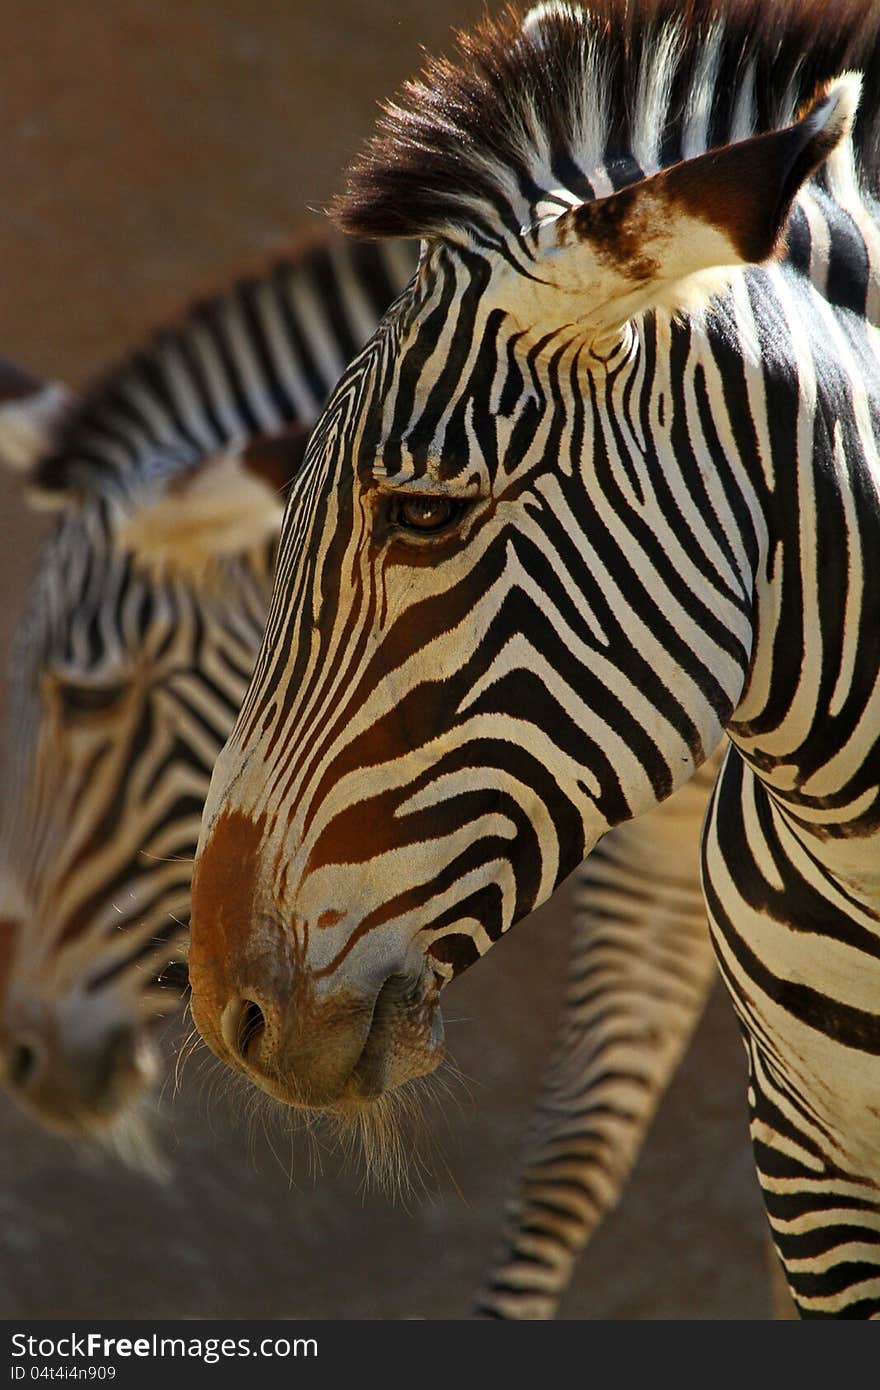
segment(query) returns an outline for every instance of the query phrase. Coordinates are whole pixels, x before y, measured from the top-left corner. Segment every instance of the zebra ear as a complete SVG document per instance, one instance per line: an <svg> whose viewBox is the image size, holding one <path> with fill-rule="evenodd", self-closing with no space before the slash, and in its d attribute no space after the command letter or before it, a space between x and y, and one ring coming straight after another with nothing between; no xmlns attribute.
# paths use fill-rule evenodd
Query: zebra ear
<svg viewBox="0 0 880 1390"><path fill-rule="evenodd" d="M604 198L586 202L538 224L532 233L547 284L586 299L585 317L601 336L619 329L634 314L660 306L677 312L692 307L725 282L718 272L767 260L776 251L793 201L803 183L849 133L859 99L860 78L848 73L835 80L794 125L728 145L674 165Z"/></svg>
<svg viewBox="0 0 880 1390"><path fill-rule="evenodd" d="M0 464L26 477L41 457L49 451L61 422L65 419L75 400L74 392L59 382L42 382L9 361L0 358Z"/></svg>
<svg viewBox="0 0 880 1390"><path fill-rule="evenodd" d="M197 575L205 571L217 558L246 553L269 541L280 530L289 486L299 470L311 431L309 426L297 423L274 435L258 437L207 458L181 476L169 478L160 495L141 504L120 525L120 540L148 564L163 570Z"/></svg>

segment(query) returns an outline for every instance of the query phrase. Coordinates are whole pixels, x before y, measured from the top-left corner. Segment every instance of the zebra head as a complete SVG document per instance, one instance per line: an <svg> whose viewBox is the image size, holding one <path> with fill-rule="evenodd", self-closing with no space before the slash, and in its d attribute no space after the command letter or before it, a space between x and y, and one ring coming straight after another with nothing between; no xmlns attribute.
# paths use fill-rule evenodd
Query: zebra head
<svg viewBox="0 0 880 1390"><path fill-rule="evenodd" d="M465 38L460 65L437 64L391 108L338 210L347 231L424 240L418 277L342 379L317 426L289 504L266 635L237 724L215 768L195 867L190 967L195 1021L214 1051L272 1095L292 1105L353 1112L436 1065L443 1049L439 991L555 889L609 827L653 807L687 779L715 747L743 691L752 653L755 576L765 554L735 450L743 422L725 409L716 356L734 357L739 379L762 368L732 327L747 268L773 256L800 185L848 134L858 80L827 83L796 119L822 74L804 71L780 117L754 96L779 47L769 27L721 32L712 4L688 41L661 5L653 29L638 8L610 2L586 13L567 5L541 5L521 27L492 22ZM723 71L739 97L727 110L713 106L713 76Z"/></svg>
<svg viewBox="0 0 880 1390"><path fill-rule="evenodd" d="M14 640L5 723L5 777L0 840L0 1046L5 1084L15 1099L45 1124L70 1133L105 1133L131 1125L140 1096L156 1076L155 1024L175 995L167 987L185 982L185 942L193 852L212 765L244 690L263 627L281 503L266 478L267 448L256 443L193 459L159 446L156 404L144 386L141 362L79 404L60 387L42 387L7 368L5 401L0 404L0 455L24 474L33 500L58 512ZM295 458L303 445L296 431L278 446Z"/></svg>
<svg viewBox="0 0 880 1390"><path fill-rule="evenodd" d="M26 475L33 500L54 506L61 519L45 551L14 654L12 703L7 715L8 762L0 887L0 1040L8 1085L43 1119L84 1129L118 1113L152 1073L150 1024L170 996L156 982L183 984L191 866L211 768L240 704L264 628L284 492L301 461L309 429L340 373L414 271L410 247L382 247L326 235L304 237L286 256L195 304L102 376L79 405L59 386L45 386L0 363L0 457Z"/></svg>

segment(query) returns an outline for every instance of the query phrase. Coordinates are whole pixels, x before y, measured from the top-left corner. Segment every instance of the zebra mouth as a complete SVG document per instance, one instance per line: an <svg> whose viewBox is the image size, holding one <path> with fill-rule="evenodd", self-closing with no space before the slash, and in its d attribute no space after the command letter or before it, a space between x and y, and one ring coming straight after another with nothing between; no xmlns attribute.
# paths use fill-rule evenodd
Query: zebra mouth
<svg viewBox="0 0 880 1390"><path fill-rule="evenodd" d="M401 976L392 976L384 984L377 997L369 1030L359 1059L351 1075L349 1087L360 1101L375 1101L388 1091L420 1076L430 1074L439 1064L445 1052L445 1029L435 990L426 996L424 990L413 990L411 979Z"/></svg>
<svg viewBox="0 0 880 1390"><path fill-rule="evenodd" d="M247 996L225 1007L221 1019L221 1037L232 1060L259 1088L288 1107L341 1113L373 1104L398 1086L435 1070L443 1058L445 1032L435 987L415 986L409 976L391 976L377 994L360 1052L347 1074L329 1088L323 1086L301 1065L292 1064L273 1048L273 1030L261 1005ZM320 1048L312 1056L321 1058Z"/></svg>

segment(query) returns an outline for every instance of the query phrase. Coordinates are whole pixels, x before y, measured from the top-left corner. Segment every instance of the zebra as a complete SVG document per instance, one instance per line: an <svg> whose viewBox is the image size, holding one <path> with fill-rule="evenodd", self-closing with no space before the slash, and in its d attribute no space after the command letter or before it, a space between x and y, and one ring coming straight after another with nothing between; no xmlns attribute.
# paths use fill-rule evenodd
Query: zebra
<svg viewBox="0 0 880 1390"><path fill-rule="evenodd" d="M218 1057L284 1104L352 1117L382 1112L399 1088L435 1070L444 1052L440 992L583 861L606 831L661 805L722 747L701 846L702 887L716 957L744 1036L750 1135L773 1240L802 1317L880 1315L878 762L880 551L871 541L880 488L880 221L875 193L880 137L880 9L864 5L746 0L594 0L583 6L555 2L492 19L461 36L456 59L431 63L389 108L334 209L338 224L356 236L421 242L418 276L338 383L314 431L287 505L266 631L246 698L212 777L194 869L189 960L194 1021Z"/></svg>
<svg viewBox="0 0 880 1390"><path fill-rule="evenodd" d="M98 1136L138 1162L149 1149L149 1131L137 1120L145 1093L157 1077L155 1027L184 983L190 864L211 767L243 696L264 625L280 499L262 485L282 486L298 467L309 425L345 363L416 268L409 246L360 245L337 236L307 241L300 252L204 301L100 376L81 402L59 382L44 384L8 363L0 364L0 456L24 478L31 501L60 513L15 642L7 736L0 921L0 1040L5 1088L34 1118L66 1133ZM499 1249L476 1303L483 1316L551 1317L569 1281L576 1255L621 1193L653 1114L699 1015L714 973L694 851L689 862L677 845L695 841L712 783L709 775L642 822L614 831L581 870L573 919L571 986L556 1048Z"/></svg>
<svg viewBox="0 0 880 1390"><path fill-rule="evenodd" d="M10 1094L41 1121L71 1134L107 1133L128 1147L139 1096L157 1080L155 1024L168 1008L169 990L182 988L192 859L211 768L244 692L264 625L285 487L329 387L413 272L409 248L381 248L314 234L263 273L239 278L231 288L201 299L176 322L102 374L80 399L59 382L44 384L8 362L0 370L0 456L23 477L30 501L59 513L13 642L2 821L0 936L3 1077Z"/></svg>

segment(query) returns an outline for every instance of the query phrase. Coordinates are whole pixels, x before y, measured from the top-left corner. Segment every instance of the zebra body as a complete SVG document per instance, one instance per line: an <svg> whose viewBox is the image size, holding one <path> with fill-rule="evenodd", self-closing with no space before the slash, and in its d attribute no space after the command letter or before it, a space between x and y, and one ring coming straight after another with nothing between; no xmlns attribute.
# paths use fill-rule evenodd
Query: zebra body
<svg viewBox="0 0 880 1390"><path fill-rule="evenodd" d="M277 491L295 471L310 424L340 370L415 267L409 247L367 247L333 237L196 307L99 380L82 402L6 367L0 375L0 453L23 473L36 500L60 510L59 523L45 550L12 658L3 849L3 1045L6 1087L39 1120L69 1132L110 1134L130 1152L147 1134L128 1134L144 1088L157 1077L151 1024L166 1011L185 956L191 862L211 769L245 691L264 625L280 506ZM667 858L681 842L695 849L711 778L696 796L690 786L654 819L613 833L583 869L574 911L573 986L549 1075L549 1096L536 1121L525 1178L527 1201L511 1211L504 1242L479 1298L480 1311L497 1316L552 1316L578 1251L620 1191L708 988L708 946L695 857L669 876ZM567 1191L560 1207L545 1200L564 1153ZM582 997L586 971L599 972L604 1010ZM613 991L604 976L601 953L616 960ZM617 1075L602 1081L603 1060Z"/></svg>
<svg viewBox="0 0 880 1390"><path fill-rule="evenodd" d="M870 1316L880 1311L880 1162L875 1111L880 1078L880 905L877 834L880 811L880 551L870 543L880 515L880 336L877 329L880 18L861 5L695 3L683 16L666 1L599 0L590 8L551 3L464 36L459 63L433 65L388 113L338 209L344 227L361 235L422 239L418 276L339 383L314 432L287 511L266 633L248 694L211 782L193 884L190 967L195 1021L216 1053L286 1104L347 1114L370 1106L437 1066L444 1046L439 992L555 887L613 826L658 807L729 738L703 843L704 888L716 953L746 1035L753 1145L777 1248L804 1316Z"/></svg>

